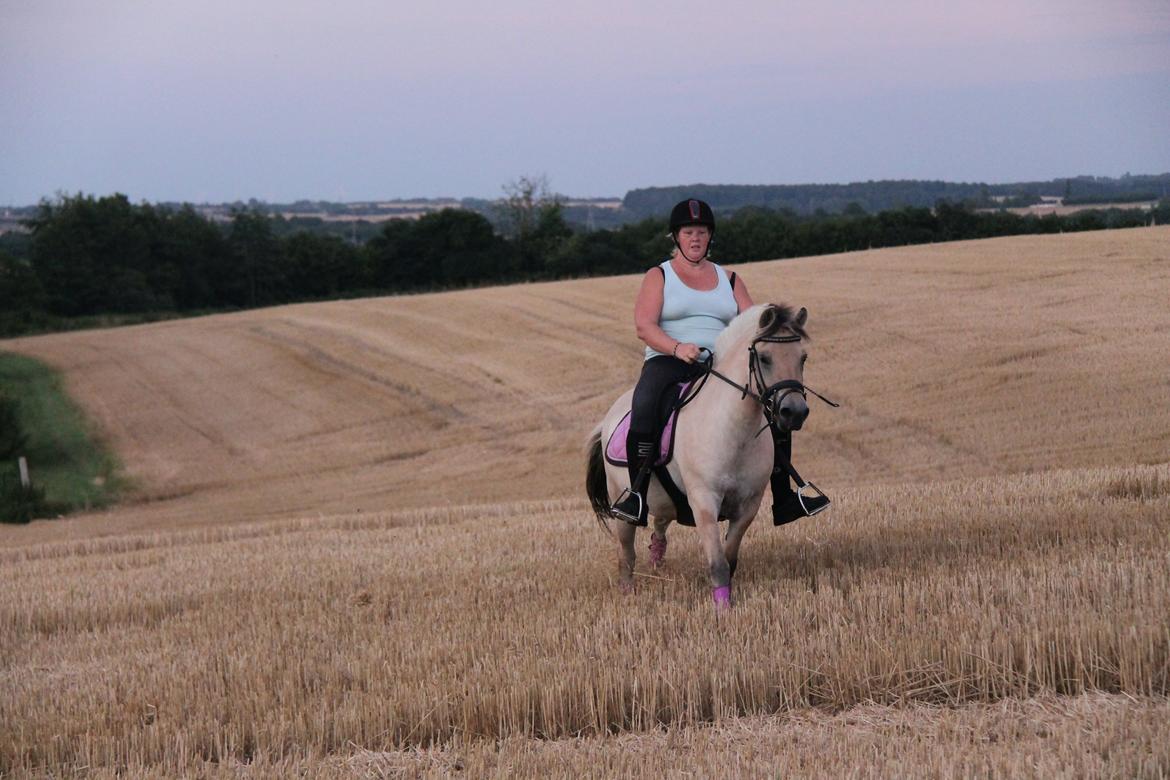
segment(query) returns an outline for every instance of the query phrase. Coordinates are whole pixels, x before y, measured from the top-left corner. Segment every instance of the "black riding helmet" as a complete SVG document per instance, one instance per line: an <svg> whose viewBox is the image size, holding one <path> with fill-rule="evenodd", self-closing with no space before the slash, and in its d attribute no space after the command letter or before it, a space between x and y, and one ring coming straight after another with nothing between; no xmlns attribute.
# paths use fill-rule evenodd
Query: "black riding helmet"
<svg viewBox="0 0 1170 780"><path fill-rule="evenodd" d="M706 202L696 199L689 199L681 201L673 207L670 217L670 233L672 237L676 237L679 230L683 227L693 225L702 225L707 226L713 236L715 232L715 218L712 210Z"/></svg>
<svg viewBox="0 0 1170 780"><path fill-rule="evenodd" d="M678 240L679 231L684 227L695 225L702 225L708 228L713 243L715 231L715 221L713 212L709 205L703 201L696 199L689 199L678 202L672 210L670 217L670 235L677 249L688 262L693 263L701 262L702 258L693 261L682 248Z"/></svg>

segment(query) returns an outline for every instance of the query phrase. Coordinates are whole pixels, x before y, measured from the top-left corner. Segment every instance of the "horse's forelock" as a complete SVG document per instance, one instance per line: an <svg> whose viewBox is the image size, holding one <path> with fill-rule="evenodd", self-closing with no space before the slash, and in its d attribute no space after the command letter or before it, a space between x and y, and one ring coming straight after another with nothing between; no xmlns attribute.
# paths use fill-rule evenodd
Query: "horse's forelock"
<svg viewBox="0 0 1170 780"><path fill-rule="evenodd" d="M808 338L798 313L793 312L792 308L784 304L768 304L760 317L759 328L755 338L765 338L774 336L783 330L787 330L803 339Z"/></svg>
<svg viewBox="0 0 1170 780"><path fill-rule="evenodd" d="M791 307L781 304L758 304L741 313L734 319L718 338L716 345L716 354L727 353L741 341L749 342L756 338L773 336L786 329L802 338L808 338L802 323L798 322L799 313L794 314Z"/></svg>

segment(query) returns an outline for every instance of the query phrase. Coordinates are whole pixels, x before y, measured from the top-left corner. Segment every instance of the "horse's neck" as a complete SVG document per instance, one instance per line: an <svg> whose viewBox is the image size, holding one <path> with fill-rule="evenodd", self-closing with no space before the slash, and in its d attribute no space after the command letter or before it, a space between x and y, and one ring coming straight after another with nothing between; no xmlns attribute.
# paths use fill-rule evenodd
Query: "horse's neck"
<svg viewBox="0 0 1170 780"><path fill-rule="evenodd" d="M695 399L695 404L702 402L696 416L717 425L734 439L754 435L765 421L759 404L752 396L743 397L742 388L750 383L747 350L742 344L729 352L726 359L720 360L713 368L740 386L740 390L713 376L708 378L708 388Z"/></svg>

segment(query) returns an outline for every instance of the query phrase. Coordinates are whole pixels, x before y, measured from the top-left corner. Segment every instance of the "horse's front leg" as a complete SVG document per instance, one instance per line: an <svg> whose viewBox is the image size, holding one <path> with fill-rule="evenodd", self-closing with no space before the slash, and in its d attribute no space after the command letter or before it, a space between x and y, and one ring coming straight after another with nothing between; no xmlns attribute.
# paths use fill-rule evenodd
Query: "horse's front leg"
<svg viewBox="0 0 1170 780"><path fill-rule="evenodd" d="M616 536L619 543L618 571L619 579L619 587L623 593L629 594L634 592L633 574L636 558L634 543L636 527L623 521L617 521L616 526Z"/></svg>
<svg viewBox="0 0 1170 780"><path fill-rule="evenodd" d="M712 595L716 608L721 610L731 607L731 570L720 537L718 521L718 512L719 502L712 496L695 496L690 502L694 511L696 527L707 558L709 574L712 585Z"/></svg>
<svg viewBox="0 0 1170 780"><path fill-rule="evenodd" d="M724 554L727 559L731 576L735 574L737 567L739 548L743 538L754 519L754 514L749 516L730 519L724 546Z"/></svg>

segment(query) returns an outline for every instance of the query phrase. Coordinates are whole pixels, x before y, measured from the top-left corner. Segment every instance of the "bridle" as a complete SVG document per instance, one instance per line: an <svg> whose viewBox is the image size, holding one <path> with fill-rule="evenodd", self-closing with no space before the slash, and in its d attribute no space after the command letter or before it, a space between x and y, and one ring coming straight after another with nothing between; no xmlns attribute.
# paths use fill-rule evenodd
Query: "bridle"
<svg viewBox="0 0 1170 780"><path fill-rule="evenodd" d="M747 382L742 385L715 369L713 365L714 353L705 348L699 348L708 355L700 361L703 367L702 377L691 392L675 406L680 409L696 397L709 377L713 375L722 381L741 391L741 399L751 398L761 406L766 422L756 436L770 427L782 432L776 425L780 407L787 396L792 393L797 393L803 398L807 399L806 393L811 393L834 408L840 406L797 380L793 379L782 380L768 385L764 377L761 360L756 347L760 343L793 343L801 341L801 336L794 333L789 335L756 337L749 345L749 376Z"/></svg>
<svg viewBox="0 0 1170 780"><path fill-rule="evenodd" d="M833 407L840 407L837 403L831 401L805 385L796 379L782 380L766 386L760 357L755 347L759 342L772 343L792 343L801 341L801 337L795 333L787 336L764 336L755 338L749 346L749 372L760 389L758 399L763 408L764 414L769 426L775 426L780 407L787 396L792 393L797 393L807 401L806 393L810 392ZM745 392L749 389L745 386Z"/></svg>
<svg viewBox="0 0 1170 780"><path fill-rule="evenodd" d="M696 397L709 377L713 375L741 392L741 399L751 398L761 406L766 422L754 436L758 437L765 430L772 428L778 438L791 437L791 431L781 429L776 422L780 406L789 394L797 393L807 400L807 393L811 393L832 407L839 408L840 404L834 402L795 379L782 380L767 386L756 345L760 343L794 343L802 340L800 335L794 333L784 336L759 336L749 344L749 377L743 386L713 368L714 353L705 348L699 348L709 354L702 362L704 372L692 391L675 405L675 410L680 409ZM806 504L805 492L810 491L823 498L824 494L816 485L803 479L790 460L777 453L777 459L773 467L773 472L785 472L798 485L794 494L807 515L815 514L825 508L827 504L811 510Z"/></svg>

